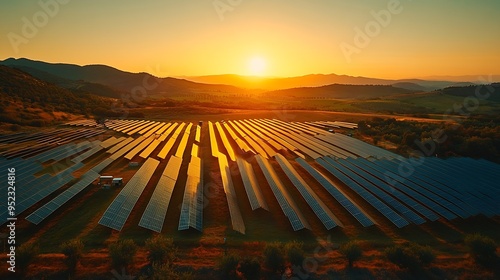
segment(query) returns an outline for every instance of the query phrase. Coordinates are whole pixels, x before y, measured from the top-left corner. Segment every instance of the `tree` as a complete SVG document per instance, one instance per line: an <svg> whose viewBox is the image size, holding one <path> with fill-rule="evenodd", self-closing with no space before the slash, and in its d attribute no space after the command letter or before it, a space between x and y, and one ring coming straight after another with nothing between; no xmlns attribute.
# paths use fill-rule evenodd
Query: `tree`
<svg viewBox="0 0 500 280"><path fill-rule="evenodd" d="M61 249L62 253L66 256L65 261L64 261L68 268L70 275L73 275L76 270L78 263L81 258L84 246L80 239L76 239L74 240L68 241L64 243L61 245Z"/></svg>
<svg viewBox="0 0 500 280"><path fill-rule="evenodd" d="M252 259L248 258L244 258L240 263L238 267L238 271L242 273L246 280L258 280L260 276L261 268L261 266L258 260L254 258Z"/></svg>
<svg viewBox="0 0 500 280"><path fill-rule="evenodd" d="M305 254L303 248L303 243L295 241L293 241L286 244L284 249L285 249L288 259L292 266L302 266L303 262L305 258Z"/></svg>
<svg viewBox="0 0 500 280"><path fill-rule="evenodd" d="M281 243L269 243L271 244L267 244L265 248L263 253L264 255L264 263L267 268L274 272L280 271L283 269L284 265L284 261L282 245Z"/></svg>
<svg viewBox="0 0 500 280"><path fill-rule="evenodd" d="M389 261L395 264L401 268L407 269L414 272L420 270L422 267L430 265L435 259L435 254L429 246L423 246L413 243L403 245L397 245L390 247L385 250L385 254Z"/></svg>
<svg viewBox="0 0 500 280"><path fill-rule="evenodd" d="M477 234L467 235L465 238L465 242L470 252L476 263L481 265L485 267L489 267L494 266L498 259L498 257L496 254L496 244L494 240L490 238L476 233Z"/></svg>
<svg viewBox="0 0 500 280"><path fill-rule="evenodd" d="M27 273L29 265L33 262L33 261L39 254L39 249L38 245L32 242L31 243L27 243L23 244L17 248L16 253L16 268L19 275L23 276Z"/></svg>
<svg viewBox="0 0 500 280"><path fill-rule="evenodd" d="M238 257L232 254L228 254L222 256L217 265L218 268L221 274L221 278L224 279L237 279L236 272L236 271L239 261Z"/></svg>
<svg viewBox="0 0 500 280"><path fill-rule="evenodd" d="M340 246L339 250L342 255L348 260L348 267L352 269L354 262L360 259L362 255L362 250L358 242L356 241L352 240Z"/></svg>
<svg viewBox="0 0 500 280"><path fill-rule="evenodd" d="M163 263L172 264L176 260L177 249L174 244L172 238L167 238L161 235L157 235L145 241L145 245L148 252L148 257L149 261L153 264L159 264Z"/></svg>
<svg viewBox="0 0 500 280"><path fill-rule="evenodd" d="M137 249L137 247L134 241L129 239L121 240L117 242L110 244L109 248L109 252L112 262L113 267L118 269L122 267L127 268L133 262Z"/></svg>

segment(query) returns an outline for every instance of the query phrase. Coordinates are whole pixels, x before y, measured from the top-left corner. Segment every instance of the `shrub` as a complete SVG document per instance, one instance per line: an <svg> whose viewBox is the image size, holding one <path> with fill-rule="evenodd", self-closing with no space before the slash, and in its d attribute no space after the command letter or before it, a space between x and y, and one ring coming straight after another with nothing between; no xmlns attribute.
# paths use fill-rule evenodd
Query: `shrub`
<svg viewBox="0 0 500 280"><path fill-rule="evenodd" d="M224 279L237 279L236 272L236 271L239 261L238 257L232 254L228 254L230 255L224 255L219 261L217 265L218 268L221 274L221 278Z"/></svg>
<svg viewBox="0 0 500 280"><path fill-rule="evenodd" d="M27 271L29 266L33 261L39 254L39 246L34 243L25 243L18 247L16 251L16 266L17 270L20 275L24 275Z"/></svg>
<svg viewBox="0 0 500 280"><path fill-rule="evenodd" d="M153 264L158 264L166 262L171 264L176 260L177 249L174 244L172 238L167 238L161 235L156 236L146 240L145 245L148 252L148 257L149 261Z"/></svg>
<svg viewBox="0 0 500 280"><path fill-rule="evenodd" d="M395 264L401 268L407 269L411 271L415 271L420 269L424 266L430 265L435 259L435 254L429 246L422 246L417 244L411 243L413 244L401 245L397 245L390 247L385 250L385 254L389 261Z"/></svg>
<svg viewBox="0 0 500 280"><path fill-rule="evenodd" d="M488 237L478 234L473 234L465 236L465 242L470 252L476 263L486 267L489 267L494 265L498 258L496 254L496 244L494 240Z"/></svg>
<svg viewBox="0 0 500 280"><path fill-rule="evenodd" d="M267 244L265 248L263 253L264 257L264 263L267 268L274 272L280 271L283 269L284 265L284 261L282 245L281 243L269 243L271 244Z"/></svg>
<svg viewBox="0 0 500 280"><path fill-rule="evenodd" d="M303 248L303 243L295 241L291 242L290 242L285 245L285 249L288 259L288 260L292 265L293 266L302 266L303 262L305 258L305 254Z"/></svg>
<svg viewBox="0 0 500 280"><path fill-rule="evenodd" d="M133 262L137 249L137 247L133 240L128 239L126 240L121 240L117 242L110 244L109 248L109 252L112 262L113 267L118 269L122 267L126 268Z"/></svg>
<svg viewBox="0 0 500 280"><path fill-rule="evenodd" d="M62 252L66 257L64 261L67 266L71 276L76 270L78 263L81 258L84 246L83 244L80 240L76 239L74 240L68 241L62 244L61 246L61 250Z"/></svg>
<svg viewBox="0 0 500 280"><path fill-rule="evenodd" d="M339 250L342 255L348 260L348 264L349 268L353 267L354 262L360 259L362 255L362 250L357 241L350 241L340 246Z"/></svg>
<svg viewBox="0 0 500 280"><path fill-rule="evenodd" d="M260 276L261 269L261 265L257 259L254 259L246 258L240 262L238 269L239 273L240 271L245 278L245 279L250 280L258 280Z"/></svg>

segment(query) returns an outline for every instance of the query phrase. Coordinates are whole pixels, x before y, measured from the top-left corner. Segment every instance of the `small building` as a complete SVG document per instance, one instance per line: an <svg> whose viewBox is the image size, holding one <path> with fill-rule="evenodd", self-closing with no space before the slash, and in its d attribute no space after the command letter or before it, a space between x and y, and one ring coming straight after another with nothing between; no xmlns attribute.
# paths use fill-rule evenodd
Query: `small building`
<svg viewBox="0 0 500 280"><path fill-rule="evenodd" d="M99 179L98 185L104 188L108 188L112 185L113 181L113 176L100 176Z"/></svg>
<svg viewBox="0 0 500 280"><path fill-rule="evenodd" d="M112 182L112 186L117 187L118 187L122 186L123 182L123 178L113 178Z"/></svg>

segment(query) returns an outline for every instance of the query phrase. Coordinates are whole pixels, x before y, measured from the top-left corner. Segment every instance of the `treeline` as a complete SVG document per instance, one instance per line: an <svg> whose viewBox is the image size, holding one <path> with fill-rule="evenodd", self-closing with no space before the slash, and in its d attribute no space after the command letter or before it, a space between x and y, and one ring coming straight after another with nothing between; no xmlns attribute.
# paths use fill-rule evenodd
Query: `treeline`
<svg viewBox="0 0 500 280"><path fill-rule="evenodd" d="M462 156L476 158L481 158L500 163L500 116L473 116L460 122L430 123L407 121L397 121L394 119L387 119L375 118L370 121L363 121L358 124L359 130L357 132L364 136L368 136L372 138L375 145L382 141L387 141L397 145L396 152L400 154L407 155L413 150L419 150L418 142L433 141L437 144L435 152L432 156L436 155L444 158L454 156Z"/></svg>

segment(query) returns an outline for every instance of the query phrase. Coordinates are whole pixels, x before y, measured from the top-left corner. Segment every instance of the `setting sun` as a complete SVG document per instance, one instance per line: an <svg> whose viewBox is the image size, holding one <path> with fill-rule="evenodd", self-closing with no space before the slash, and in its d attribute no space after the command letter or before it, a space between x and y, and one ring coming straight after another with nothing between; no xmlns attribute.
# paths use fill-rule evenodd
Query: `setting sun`
<svg viewBox="0 0 500 280"><path fill-rule="evenodd" d="M255 56L256 57L252 57L249 61L248 68L248 73L253 76L262 76L265 74L266 68L267 65L266 60L261 57Z"/></svg>

